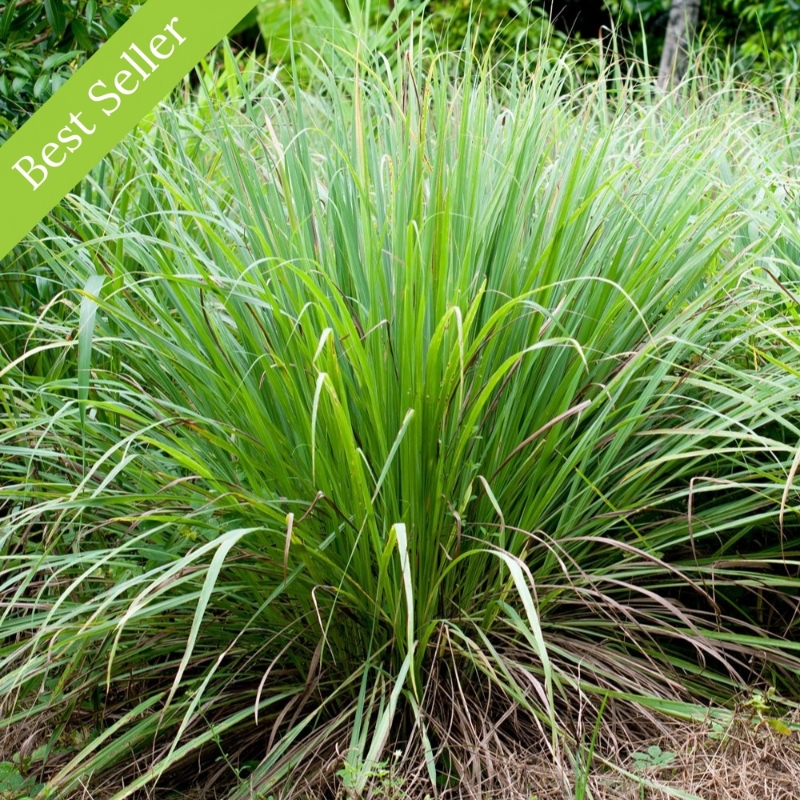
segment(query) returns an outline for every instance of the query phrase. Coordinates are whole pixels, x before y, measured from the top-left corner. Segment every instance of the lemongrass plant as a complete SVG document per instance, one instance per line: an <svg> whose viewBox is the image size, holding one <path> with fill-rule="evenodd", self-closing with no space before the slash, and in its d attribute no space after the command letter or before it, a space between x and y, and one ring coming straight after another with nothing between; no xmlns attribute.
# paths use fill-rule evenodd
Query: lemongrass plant
<svg viewBox="0 0 800 800"><path fill-rule="evenodd" d="M738 691L761 680L786 693L798 684L796 511L798 339L793 323L791 143L767 99L730 86L693 101L651 97L636 83L600 83L567 95L558 69L500 88L487 69L468 64L458 80L444 56L425 68L409 58L396 71L362 58L346 79L334 74L313 94L266 81L253 96L243 78L241 105L173 101L116 150L60 214L27 240L27 256L52 269L61 289L36 315L14 321L26 331L24 349L0 369L2 488L0 693L6 726L43 725L48 755L42 769L52 798L83 787L122 799L148 787L223 786L239 797L266 796L328 779L333 763L346 790L357 796L388 752L400 749L406 773L438 792L491 790L495 754L519 748L548 753L561 764L604 703L597 749L619 733L618 721L723 714ZM62 731L86 732L70 751Z"/></svg>

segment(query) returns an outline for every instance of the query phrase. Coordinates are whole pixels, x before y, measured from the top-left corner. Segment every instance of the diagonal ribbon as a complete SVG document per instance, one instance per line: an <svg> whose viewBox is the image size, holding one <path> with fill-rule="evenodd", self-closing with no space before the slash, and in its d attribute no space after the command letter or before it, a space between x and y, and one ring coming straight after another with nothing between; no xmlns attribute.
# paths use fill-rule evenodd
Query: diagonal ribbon
<svg viewBox="0 0 800 800"><path fill-rule="evenodd" d="M0 149L0 260L5 256L162 100L207 53L254 8L255 0L148 0Z"/></svg>

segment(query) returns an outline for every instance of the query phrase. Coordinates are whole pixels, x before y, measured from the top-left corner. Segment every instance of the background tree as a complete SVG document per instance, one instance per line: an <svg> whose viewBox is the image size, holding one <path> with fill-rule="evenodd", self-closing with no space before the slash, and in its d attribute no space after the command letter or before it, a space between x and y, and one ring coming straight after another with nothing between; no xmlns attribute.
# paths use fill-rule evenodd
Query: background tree
<svg viewBox="0 0 800 800"><path fill-rule="evenodd" d="M666 34L661 54L658 76L658 84L663 90L681 81L687 71L689 59L689 48L694 37L699 17L700 7L700 0L672 0Z"/></svg>

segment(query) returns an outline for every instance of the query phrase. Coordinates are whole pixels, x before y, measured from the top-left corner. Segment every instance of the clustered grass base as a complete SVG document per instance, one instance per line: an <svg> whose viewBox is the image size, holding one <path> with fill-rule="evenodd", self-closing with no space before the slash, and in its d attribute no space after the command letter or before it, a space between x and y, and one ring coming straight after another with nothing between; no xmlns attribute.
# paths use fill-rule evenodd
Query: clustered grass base
<svg viewBox="0 0 800 800"><path fill-rule="evenodd" d="M384 779L431 795L483 797L509 787L498 753L554 763L566 792L585 795L592 760L658 732L666 718L726 726L736 714L734 696L757 689L770 698L765 717L778 720L797 691L798 469L797 178L790 133L798 115L790 95L760 96L717 77L678 97L652 97L645 83L608 79L568 93L559 67L500 86L488 70L443 57L417 62L409 56L398 63L360 58L346 77L322 74L314 94L247 73L231 100L176 98L125 142L6 265L39 275L40 306L4 311L0 335L7 363L1 369L0 690L7 728L48 720L40 767L50 796L128 797L195 786L235 798L301 795L303 784L359 796Z"/></svg>

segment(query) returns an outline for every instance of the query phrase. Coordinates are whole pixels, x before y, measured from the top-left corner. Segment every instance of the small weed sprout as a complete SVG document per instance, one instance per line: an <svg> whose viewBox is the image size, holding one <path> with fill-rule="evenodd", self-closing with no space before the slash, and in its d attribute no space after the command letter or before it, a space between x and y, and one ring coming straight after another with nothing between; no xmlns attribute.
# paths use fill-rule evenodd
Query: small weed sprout
<svg viewBox="0 0 800 800"><path fill-rule="evenodd" d="M675 753L668 751L663 751L658 745L653 745L648 748L646 752L634 752L631 757L634 761L634 770L638 772L642 772L653 769L660 769L669 766L675 759Z"/></svg>

